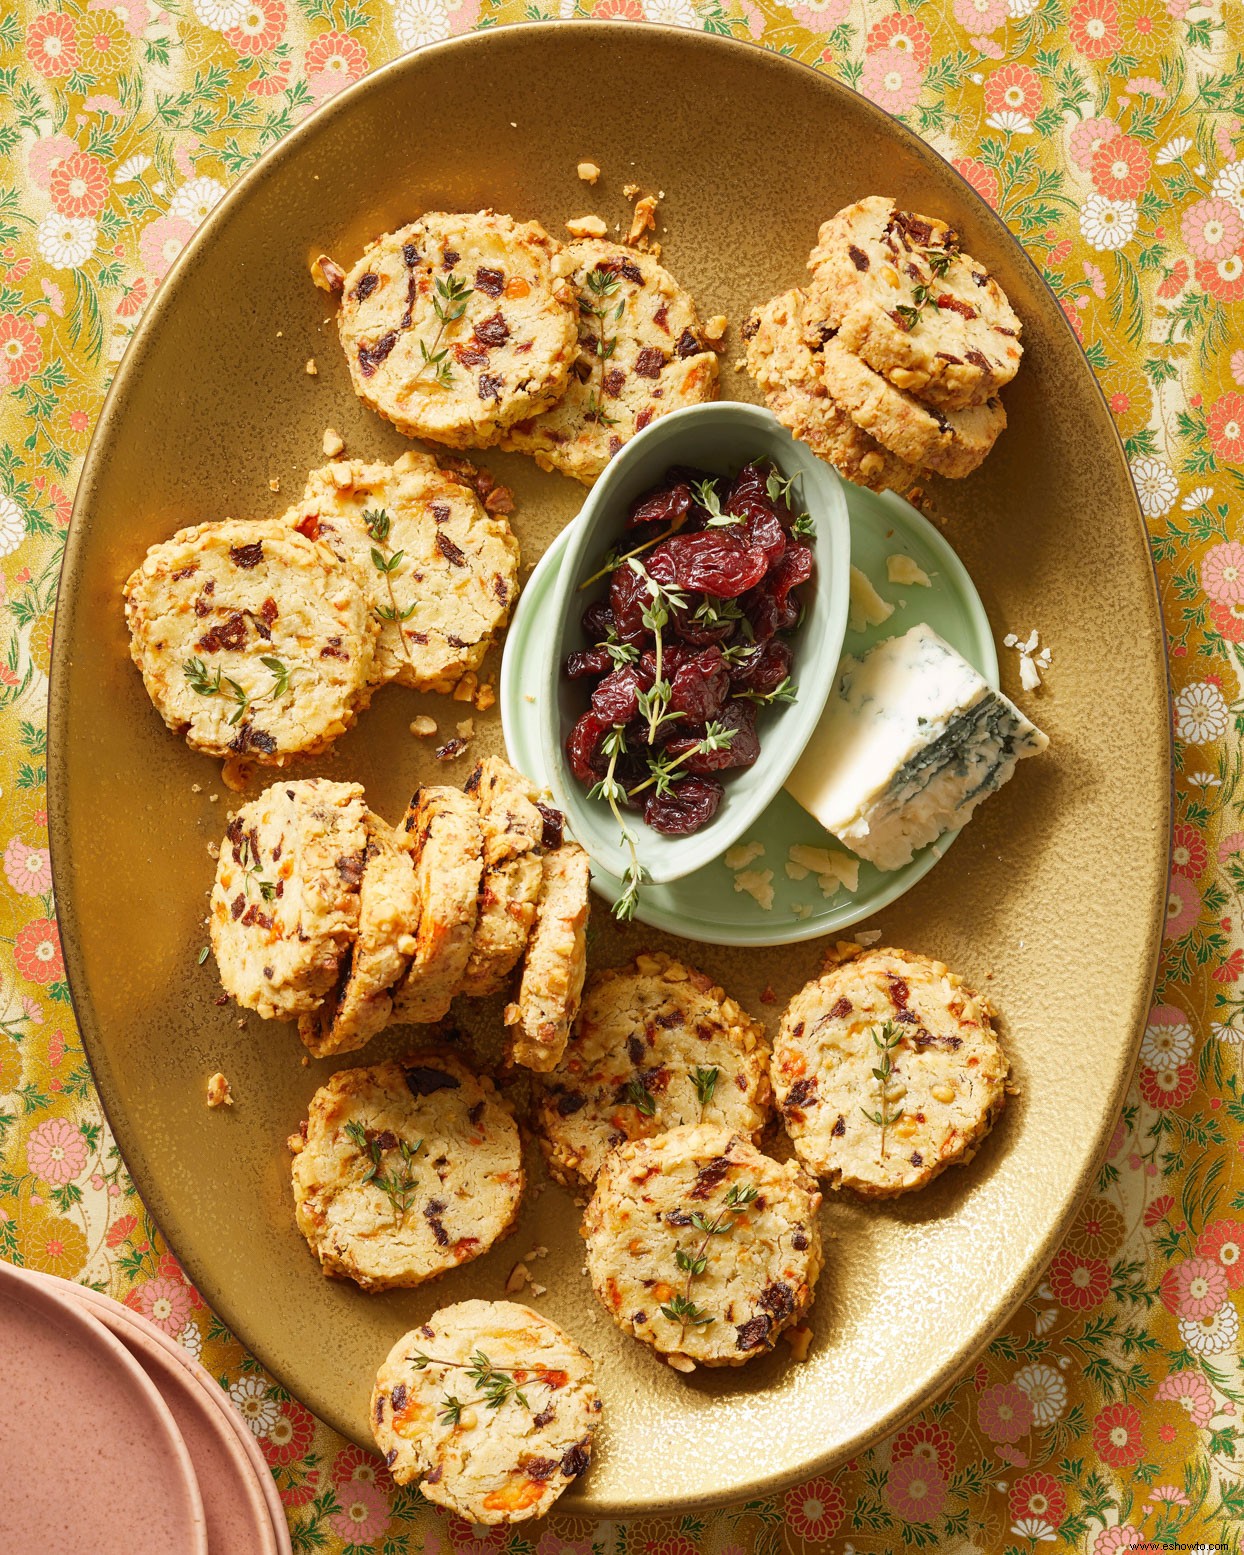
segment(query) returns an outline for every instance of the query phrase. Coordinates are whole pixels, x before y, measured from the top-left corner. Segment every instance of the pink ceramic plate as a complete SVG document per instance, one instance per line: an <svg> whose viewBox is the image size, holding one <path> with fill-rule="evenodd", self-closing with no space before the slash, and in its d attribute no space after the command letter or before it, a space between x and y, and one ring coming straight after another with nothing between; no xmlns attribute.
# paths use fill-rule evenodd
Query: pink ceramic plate
<svg viewBox="0 0 1244 1555"><path fill-rule="evenodd" d="M153 1324L116 1301L92 1289L43 1276L78 1301L127 1348L149 1376L174 1415L193 1462L206 1513L209 1555L288 1555L290 1548L287 1525L268 1469L243 1421L236 1421L241 1434L233 1428L235 1412L225 1394L182 1348ZM265 1495L265 1484L273 1490L280 1535ZM255 1458L249 1455L242 1437L250 1438Z"/></svg>
<svg viewBox="0 0 1244 1555"><path fill-rule="evenodd" d="M63 1294L38 1277L0 1261L0 1366L4 1400L0 1421L0 1549L27 1552L89 1550L96 1555L209 1555L204 1510L190 1457L169 1409L149 1378L125 1347Z"/></svg>

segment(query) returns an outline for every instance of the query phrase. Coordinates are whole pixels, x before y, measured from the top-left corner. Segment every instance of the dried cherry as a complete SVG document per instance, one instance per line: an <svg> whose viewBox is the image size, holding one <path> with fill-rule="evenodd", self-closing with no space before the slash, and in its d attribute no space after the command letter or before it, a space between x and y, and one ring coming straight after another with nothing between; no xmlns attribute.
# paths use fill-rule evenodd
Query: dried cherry
<svg viewBox="0 0 1244 1555"><path fill-rule="evenodd" d="M641 665L627 665L612 672L599 682L591 697L592 710L611 726L627 724L638 715L638 694L649 689L654 681L652 675L644 672Z"/></svg>
<svg viewBox="0 0 1244 1555"><path fill-rule="evenodd" d="M565 663L565 672L568 678L573 679L603 675L610 671L612 664L609 654L604 649L594 648L589 650L568 654Z"/></svg>
<svg viewBox="0 0 1244 1555"><path fill-rule="evenodd" d="M789 644L775 636L761 644L757 645L752 653L740 658L730 672L732 687L768 695L790 675L793 657Z"/></svg>
<svg viewBox="0 0 1244 1555"><path fill-rule="evenodd" d="M730 690L730 675L720 648L708 647L698 653L687 656L670 679L670 709L684 715L688 720L701 723L713 718L721 707Z"/></svg>
<svg viewBox="0 0 1244 1555"><path fill-rule="evenodd" d="M596 712L589 710L578 719L566 739L566 751L573 775L581 783L591 787L605 772L608 766L601 753L601 742L612 726L611 722L599 716Z"/></svg>
<svg viewBox="0 0 1244 1555"><path fill-rule="evenodd" d="M766 573L766 558L763 550L740 543L724 530L674 535L651 553L649 568L654 578L658 577L655 564L672 570L671 584L684 591L702 593L714 598L735 598L754 587Z"/></svg>
<svg viewBox="0 0 1244 1555"><path fill-rule="evenodd" d="M689 775L676 786L671 794L663 795L653 792L644 805L644 820L653 829L665 835L686 835L697 831L710 821L719 807L723 792L720 784L711 778Z"/></svg>
<svg viewBox="0 0 1244 1555"><path fill-rule="evenodd" d="M683 766L688 773L702 774L748 767L754 763L760 753L760 743L755 727L755 708L751 702L733 698L721 708L713 722L733 732L730 743L713 750L688 755L703 738L705 731L703 727L685 729L667 743L665 754L669 757L681 757Z"/></svg>

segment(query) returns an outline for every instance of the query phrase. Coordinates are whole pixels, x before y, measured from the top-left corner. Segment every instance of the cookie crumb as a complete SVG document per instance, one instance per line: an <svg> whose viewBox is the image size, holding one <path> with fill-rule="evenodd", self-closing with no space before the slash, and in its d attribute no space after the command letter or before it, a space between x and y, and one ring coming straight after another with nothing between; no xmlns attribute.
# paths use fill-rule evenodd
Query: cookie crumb
<svg viewBox="0 0 1244 1555"><path fill-rule="evenodd" d="M497 699L495 686L493 682L487 681L480 685L474 696L474 705L477 711L483 712L495 705Z"/></svg>
<svg viewBox="0 0 1244 1555"><path fill-rule="evenodd" d="M304 370L307 376L318 376L318 368L314 358L308 358Z"/></svg>
<svg viewBox="0 0 1244 1555"><path fill-rule="evenodd" d="M604 238L607 233L606 223L597 215L586 215L570 219L565 224L568 231L574 238Z"/></svg>
<svg viewBox="0 0 1244 1555"><path fill-rule="evenodd" d="M280 492L280 481L279 477L274 477L269 479L268 484L269 489L274 492Z"/></svg>
<svg viewBox="0 0 1244 1555"><path fill-rule="evenodd" d="M528 1282L531 1277L525 1264L520 1261L513 1266L503 1288L507 1294L513 1294L519 1292Z"/></svg>
<svg viewBox="0 0 1244 1555"><path fill-rule="evenodd" d="M640 186L637 183L629 182L623 186L623 194L629 200L634 200L639 193Z"/></svg>
<svg viewBox="0 0 1244 1555"><path fill-rule="evenodd" d="M529 1285L529 1289L532 1296L538 1298L543 1296L547 1290L546 1286L532 1280Z"/></svg>
<svg viewBox="0 0 1244 1555"><path fill-rule="evenodd" d="M812 1329L805 1325L785 1329L782 1336L790 1348L792 1360L799 1362L806 1361L812 1336Z"/></svg>
<svg viewBox="0 0 1244 1555"><path fill-rule="evenodd" d="M207 1080L207 1106L213 1109L233 1105L230 1083L223 1073L217 1071Z"/></svg>
<svg viewBox="0 0 1244 1555"><path fill-rule="evenodd" d="M463 739L467 740L473 737L475 732L473 718L469 717L460 721L456 725L456 731L458 736Z"/></svg>
<svg viewBox="0 0 1244 1555"><path fill-rule="evenodd" d="M345 446L344 440L335 428L330 427L325 429L322 440L322 447L324 455L330 458L334 458L344 450Z"/></svg>
<svg viewBox="0 0 1244 1555"><path fill-rule="evenodd" d="M478 685L478 678L473 671L468 671L457 683L452 693L452 699L461 702L471 701L475 695Z"/></svg>
<svg viewBox="0 0 1244 1555"><path fill-rule="evenodd" d="M219 844L213 840L207 843L207 851L210 857L214 860L219 860Z"/></svg>
<svg viewBox="0 0 1244 1555"><path fill-rule="evenodd" d="M594 162L585 160L578 163L577 170L577 177L586 183L594 185L600 176L601 169Z"/></svg>
<svg viewBox="0 0 1244 1555"><path fill-rule="evenodd" d="M235 757L229 757L222 764L221 776L225 786L234 792L244 792L254 775L254 763Z"/></svg>
<svg viewBox="0 0 1244 1555"><path fill-rule="evenodd" d="M454 737L435 749L434 754L436 760L443 762L448 762L456 759L466 749L466 739Z"/></svg>
<svg viewBox="0 0 1244 1555"><path fill-rule="evenodd" d="M209 803L214 803L218 802L219 796L218 794L211 794L207 797L209 798Z"/></svg>
<svg viewBox="0 0 1244 1555"><path fill-rule="evenodd" d="M420 737L427 737L435 735L438 730L438 725L434 719L426 715L418 715L409 725L411 734Z"/></svg>
<svg viewBox="0 0 1244 1555"><path fill-rule="evenodd" d="M856 939L862 946L867 947L871 946L877 943L881 940L882 934L880 930L861 930L856 932Z"/></svg>
<svg viewBox="0 0 1244 1555"><path fill-rule="evenodd" d="M634 207L630 228L625 241L629 245L633 246L639 243L646 231L655 231L655 215L658 203L657 196L649 195L637 201Z"/></svg>
<svg viewBox="0 0 1244 1555"><path fill-rule="evenodd" d="M202 792L201 785L196 782L191 785L191 792L196 793L196 794Z"/></svg>
<svg viewBox="0 0 1244 1555"><path fill-rule="evenodd" d="M664 1356L670 1368L688 1375L696 1369L696 1362L690 1357L679 1353Z"/></svg>
<svg viewBox="0 0 1244 1555"><path fill-rule="evenodd" d="M314 283L319 289L329 293L339 293L343 290L345 281L345 272L329 255L321 254L311 264L311 276Z"/></svg>
<svg viewBox="0 0 1244 1555"><path fill-rule="evenodd" d="M728 328L728 318L724 315L714 315L703 326L703 335L706 343L716 351L724 350L724 343L726 332Z"/></svg>
<svg viewBox="0 0 1244 1555"><path fill-rule="evenodd" d="M311 1061L309 1056L304 1054L301 1058L301 1067L305 1068L309 1067Z"/></svg>

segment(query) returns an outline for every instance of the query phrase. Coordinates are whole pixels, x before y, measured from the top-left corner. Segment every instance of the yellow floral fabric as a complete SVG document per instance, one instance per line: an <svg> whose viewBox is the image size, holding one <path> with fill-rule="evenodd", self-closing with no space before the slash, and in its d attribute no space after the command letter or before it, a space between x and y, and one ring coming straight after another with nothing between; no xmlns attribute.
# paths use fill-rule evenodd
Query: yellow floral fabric
<svg viewBox="0 0 1244 1555"><path fill-rule="evenodd" d="M781 1550L1016 1555L1049 1547L1101 1555L1147 1546L1238 1548L1244 1519L1244 1398L1238 1320L1244 1293L1244 710L1244 536L1244 11L1235 0L636 0L205 0L30 0L0 16L0 1050L0 1256L106 1288L175 1336L222 1380L265 1451L301 1551L502 1555L774 1555ZM174 258L232 181L321 101L400 52L471 28L586 16L666 23L760 42L844 80L924 135L1001 214L1045 273L1099 376L1131 461L1159 573L1174 679L1176 829L1162 966L1134 1083L1091 1197L1020 1315L967 1376L905 1429L840 1469L775 1498L712 1513L613 1526L565 1516L514 1531L473 1529L393 1486L380 1462L336 1437L270 1381L192 1290L136 1196L106 1127L75 1030L58 939L47 849L45 704L56 577L83 453L115 363Z"/></svg>

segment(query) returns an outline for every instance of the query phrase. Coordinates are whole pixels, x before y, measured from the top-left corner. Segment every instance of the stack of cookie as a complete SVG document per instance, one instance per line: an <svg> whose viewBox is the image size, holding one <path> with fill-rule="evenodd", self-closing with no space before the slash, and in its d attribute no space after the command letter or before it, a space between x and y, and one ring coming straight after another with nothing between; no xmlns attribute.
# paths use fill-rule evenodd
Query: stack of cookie
<svg viewBox="0 0 1244 1555"><path fill-rule="evenodd" d="M997 282L960 247L957 234L941 220L897 209L891 199L874 195L841 210L822 226L809 260L810 282L776 297L755 312L745 324L746 365L776 416L848 479L873 489L910 490L929 472L960 479L978 468L1007 423L998 391L1015 376L1021 357L1020 322Z"/></svg>
<svg viewBox="0 0 1244 1555"><path fill-rule="evenodd" d="M543 469L562 471L589 486L626 441L660 414L716 397L719 363L707 345L693 300L650 253L591 238L562 247L536 222L518 222L508 215L483 211L469 214L433 212L372 242L347 274L326 258L316 262L319 279L343 295L337 324L354 388L364 402L405 434L461 449L494 446L532 454Z"/></svg>
<svg viewBox="0 0 1244 1555"><path fill-rule="evenodd" d="M322 750L350 727L380 685L395 681L418 690L447 692L478 667L505 626L518 591L519 548L505 515L509 497L479 470L444 468L428 455L410 452L391 465L340 460L310 474L302 501L279 519L200 524L152 547L123 590L133 657L157 711L196 751L276 765Z"/></svg>
<svg viewBox="0 0 1244 1555"><path fill-rule="evenodd" d="M501 991L522 961L518 991L506 1010L510 1061L541 1071L557 1063L577 1011L584 977L589 885L588 857L578 845L563 838L561 814L539 802L534 786L502 760L490 757L478 764L464 791L444 786L421 787L396 832L367 808L361 786L318 779L277 783L233 814L221 847L210 906L210 939L226 993L266 1018L296 1020L305 1046L318 1057L359 1049L390 1023L432 1024L444 1018L457 994L481 996Z"/></svg>

